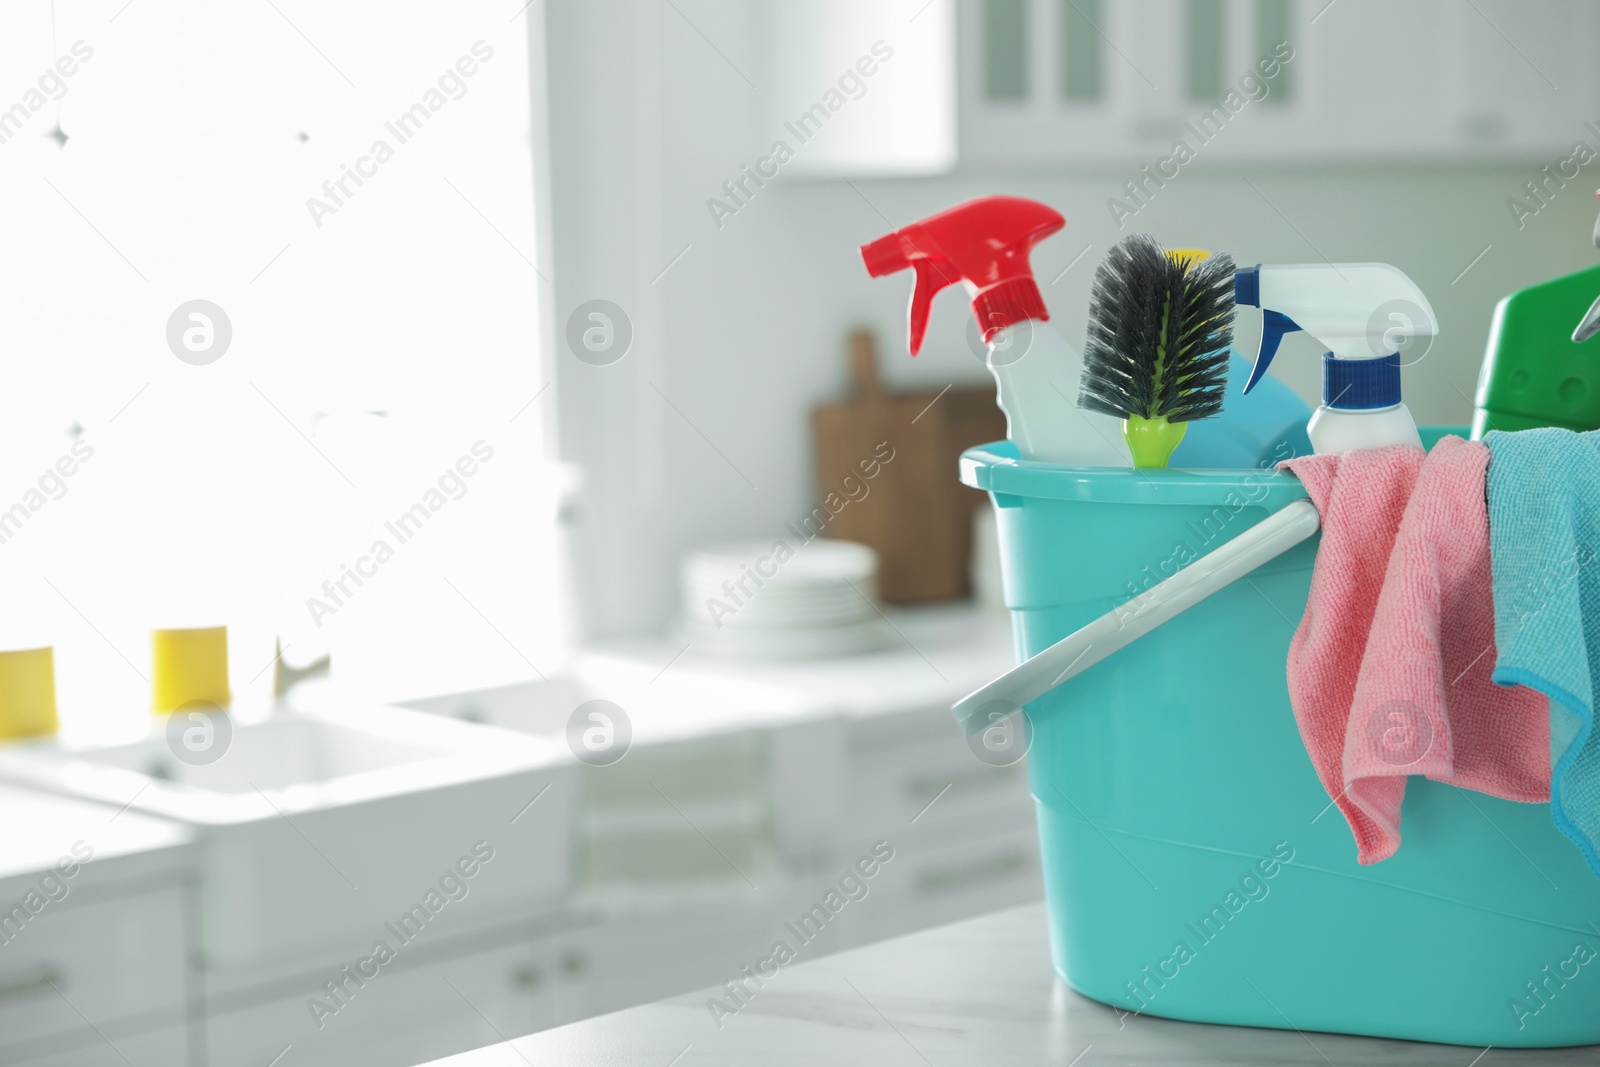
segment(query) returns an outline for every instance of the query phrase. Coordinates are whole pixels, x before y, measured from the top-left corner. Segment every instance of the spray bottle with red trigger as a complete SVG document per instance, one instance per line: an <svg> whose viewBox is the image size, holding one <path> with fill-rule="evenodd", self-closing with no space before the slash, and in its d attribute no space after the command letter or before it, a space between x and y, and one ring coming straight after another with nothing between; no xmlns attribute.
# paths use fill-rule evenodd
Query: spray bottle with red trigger
<svg viewBox="0 0 1600 1067"><path fill-rule="evenodd" d="M876 278L912 267L916 279L909 310L909 345L912 356L921 350L934 294L959 281L966 288L987 349L987 363L999 386L998 403L1008 418L1008 436L1024 459L1062 464L1107 466L1129 463L1117 419L1078 408L1074 402L1082 373L1082 362L1064 337L1048 323L1049 315L1028 261L1033 245L1065 227L1064 217L1046 205L1017 197L991 196L962 203L862 246L861 252L869 274Z"/></svg>

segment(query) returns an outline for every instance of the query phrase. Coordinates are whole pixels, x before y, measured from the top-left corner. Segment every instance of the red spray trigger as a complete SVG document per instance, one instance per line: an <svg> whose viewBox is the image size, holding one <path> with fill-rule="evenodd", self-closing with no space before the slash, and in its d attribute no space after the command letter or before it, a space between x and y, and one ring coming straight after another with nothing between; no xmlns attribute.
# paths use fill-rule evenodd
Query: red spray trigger
<svg viewBox="0 0 1600 1067"><path fill-rule="evenodd" d="M912 267L917 275L909 312L909 345L912 356L921 350L934 294L957 281L965 283L972 294L972 307L986 342L1000 329L1028 319L1048 321L1048 313L1032 275L1028 257L1034 244L1064 227L1065 219L1048 206L1022 198L998 196L975 199L944 211L860 247L869 275L878 277Z"/></svg>
<svg viewBox="0 0 1600 1067"><path fill-rule="evenodd" d="M932 298L940 290L963 279L926 237L922 237L923 247L919 248L915 239L903 229L862 246L861 251L870 276L879 277L912 267L916 278L909 311L909 347L913 357L918 354L923 343L931 309Z"/></svg>

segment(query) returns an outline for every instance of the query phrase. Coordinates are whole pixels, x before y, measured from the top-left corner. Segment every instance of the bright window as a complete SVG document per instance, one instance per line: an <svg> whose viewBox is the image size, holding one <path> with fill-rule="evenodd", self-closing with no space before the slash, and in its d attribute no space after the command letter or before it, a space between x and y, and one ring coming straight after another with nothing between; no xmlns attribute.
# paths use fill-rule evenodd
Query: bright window
<svg viewBox="0 0 1600 1067"><path fill-rule="evenodd" d="M64 732L143 724L150 627L222 620L230 626L233 690L244 700L267 691L275 637L295 662L331 647L336 674L389 698L532 678L558 656L553 487L541 423L551 401L539 355L541 286L535 245L527 29L519 3L366 3L18 0L0 8L0 195L7 206L0 263L0 645L54 643ZM223 324L206 305L168 319L195 299L223 309L232 339L213 363Z"/></svg>

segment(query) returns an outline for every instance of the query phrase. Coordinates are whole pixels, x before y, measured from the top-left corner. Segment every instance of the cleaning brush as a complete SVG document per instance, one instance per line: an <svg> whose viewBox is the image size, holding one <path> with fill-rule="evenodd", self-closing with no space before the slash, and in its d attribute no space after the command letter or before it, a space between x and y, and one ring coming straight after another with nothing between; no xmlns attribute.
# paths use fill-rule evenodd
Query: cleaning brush
<svg viewBox="0 0 1600 1067"><path fill-rule="evenodd" d="M1095 272L1078 407L1123 418L1123 433L1137 468L1164 467L1183 438L1189 421L1211 417L1221 412L1231 340L1234 303L1234 263L1229 255L1207 258L1194 250L1166 251L1148 234L1133 234L1114 245Z"/></svg>

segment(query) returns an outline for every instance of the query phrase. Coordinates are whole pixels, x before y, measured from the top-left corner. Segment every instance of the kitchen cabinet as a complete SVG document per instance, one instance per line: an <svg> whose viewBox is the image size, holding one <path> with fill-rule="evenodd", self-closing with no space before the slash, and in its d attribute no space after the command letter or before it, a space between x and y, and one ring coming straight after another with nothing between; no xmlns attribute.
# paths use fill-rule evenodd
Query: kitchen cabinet
<svg viewBox="0 0 1600 1067"><path fill-rule="evenodd" d="M863 902L851 902L810 951L831 952L1011 903L1037 899L1040 889L1033 809L1025 761L998 767L978 757L949 714L950 703L998 675L1014 663L1008 619L964 607L940 607L896 614L896 625L911 647L808 663L753 663L684 654L660 678L660 665L682 651L663 642L623 643L591 651L577 668L585 682L632 709L637 720L671 711L686 736L678 744L712 744L710 737L694 740L688 725L694 708L709 736L732 727L717 720L730 709L747 709L728 723L748 722L764 716L773 754L769 804L780 820L804 821L816 845L802 853L783 850L784 874L793 896L764 905L766 913L781 920L801 914L881 839L897 851ZM705 933L683 937L682 957L691 961L716 932L685 917L682 927ZM697 841L694 846L727 871L727 863ZM727 974L695 972L702 983L726 980Z"/></svg>
<svg viewBox="0 0 1600 1067"><path fill-rule="evenodd" d="M828 136L799 150L786 175L825 179L1032 167L1054 171L1118 169L1145 200L1192 165L1366 161L1525 161L1557 168L1581 140L1600 155L1599 115L1584 110L1600 91L1600 70L1591 60L1592 43L1600 37L1600 7L1577 0L1478 0L1468 5L1449 0L1100 0L860 0L807 5L767 24L772 63L766 125L778 131L837 78L845 42L887 40L900 47L858 101L847 101L829 121Z"/></svg>
<svg viewBox="0 0 1600 1067"><path fill-rule="evenodd" d="M362 984L344 978L344 992L336 1000L323 985L342 978L338 964L280 980L251 997L232 996L237 1008L208 1013L204 1028L208 1067L263 1067L280 1056L295 1067L332 1067L408 1063L481 1045L550 1025L553 990L547 940L508 931L494 947L473 946L453 956L438 958L450 945L428 946L429 959L408 961L406 948ZM313 1000L327 1010L312 1011Z"/></svg>
<svg viewBox="0 0 1600 1067"><path fill-rule="evenodd" d="M14 1052L0 1050L0 1061L11 1067L179 1067L190 1062L191 1029L187 1024L176 1024L124 1035L113 1028L106 1030L104 1036L91 1030L81 1030L54 1044L44 1043L50 1050L33 1052L21 1047Z"/></svg>
<svg viewBox="0 0 1600 1067"><path fill-rule="evenodd" d="M339 1002L328 995L322 983L339 979L339 965L275 979L270 988L230 992L226 1008L210 1011L204 1025L208 1067L263 1067L278 1057L295 1067L360 1067L411 1062L487 1044L655 999L735 976L741 966L763 956L781 931L781 916L802 911L799 901L812 893L809 887L784 889L763 902L619 919L573 916L571 926L558 930L485 930L426 948L427 958L407 959L403 948L396 960L359 986L347 979ZM314 1013L308 1004L313 997L336 1010Z"/></svg>
<svg viewBox="0 0 1600 1067"><path fill-rule="evenodd" d="M608 921L558 935L552 942L553 960L561 979L556 986L555 1023L560 1024L621 1009L669 995L738 978L742 967L755 965L780 938L796 946L795 938L785 930L785 922L804 913L827 889L822 878L808 878L776 884L766 882L758 899L684 910L673 914L642 915ZM814 951L835 951L849 946L842 932L832 932Z"/></svg>
<svg viewBox="0 0 1600 1067"><path fill-rule="evenodd" d="M841 937L854 947L884 940L1002 908L1038 900L1042 895L1036 833L1030 820L1024 825L999 825L982 819L973 823L963 837L950 843L916 850L897 850L893 860L883 865L872 880L868 897L840 913L846 927Z"/></svg>
<svg viewBox="0 0 1600 1067"><path fill-rule="evenodd" d="M1089 0L974 0L960 5L961 162L1124 166L1143 191L1154 192L1192 163L1455 159L1562 158L1574 139L1586 135L1584 101L1593 99L1596 79L1584 45L1600 32L1600 14L1592 5L1566 0L1533 5L1497 0L1464 5L1445 0L1387 3L1377 0ZM1583 83L1558 87L1544 75L1558 71Z"/></svg>
<svg viewBox="0 0 1600 1067"><path fill-rule="evenodd" d="M128 1018L145 1017L155 1021L182 1023L188 990L184 905L182 890L171 886L116 895L80 904L70 895L58 904L48 904L0 950L0 1047Z"/></svg>
<svg viewBox="0 0 1600 1067"><path fill-rule="evenodd" d="M130 812L119 813L96 804L0 785L0 1064L36 1067L114 1063L127 1067L182 1067L189 1062L192 1019L198 1011L193 931L195 856L190 833L182 828Z"/></svg>
<svg viewBox="0 0 1600 1067"><path fill-rule="evenodd" d="M938 706L853 722L847 774L849 819L843 841L848 846L862 846L880 838L890 841L898 850L948 841L953 834L964 834L975 819L985 821L989 827L1032 827L1033 811L1025 760L1002 767L976 758L946 707Z"/></svg>

